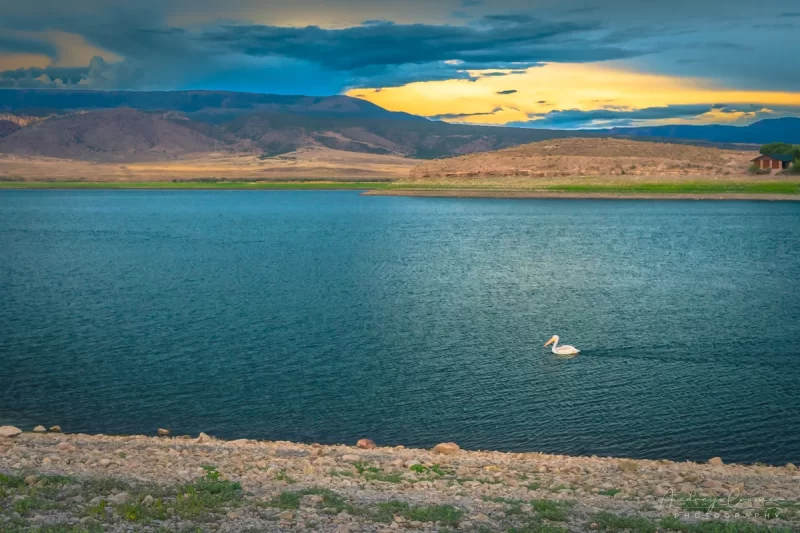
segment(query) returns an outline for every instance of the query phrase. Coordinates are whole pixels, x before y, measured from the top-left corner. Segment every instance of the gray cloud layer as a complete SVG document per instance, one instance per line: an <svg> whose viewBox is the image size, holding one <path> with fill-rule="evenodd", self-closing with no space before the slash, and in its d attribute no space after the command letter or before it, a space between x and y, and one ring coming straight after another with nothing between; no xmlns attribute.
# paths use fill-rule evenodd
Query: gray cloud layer
<svg viewBox="0 0 800 533"><path fill-rule="evenodd" d="M547 113L529 116L529 121L508 124L521 127L554 128L621 127L635 125L643 121L647 121L667 119L691 119L713 111L730 114L735 113L745 113L754 119L781 116L792 116L800 113L800 108L789 106L770 106L770 112L762 112L763 106L746 104L742 105L718 104L714 105L671 105L660 107L652 107L632 110L609 107L587 111L575 109L551 111Z"/></svg>
<svg viewBox="0 0 800 533"><path fill-rule="evenodd" d="M337 88L367 86L395 86L410 82L458 78L469 79L468 70L511 69L518 71L547 62L590 62L634 57L646 51L618 40L610 40L602 23L587 21L543 20L524 14L497 14L484 16L467 25L397 24L379 20L341 29L326 29L314 26L292 27L246 24L220 24L194 29L147 24L137 16L128 20L114 14L107 24L86 26L85 22L69 19L66 25L95 45L126 58L129 63L120 69L104 63L86 66L84 84L94 87L153 88L159 85L166 88L193 86L200 82L212 85L238 79L250 79L258 83L268 83L278 76L324 74ZM31 72L0 73L0 85L12 86L43 84L74 84L74 76L60 78L57 71ZM5 39L0 42L0 49L56 55L50 44L41 41Z"/></svg>
<svg viewBox="0 0 800 533"><path fill-rule="evenodd" d="M29 0L25 2L7 2L0 20L0 53L43 54L57 61L59 52L47 39L32 37L30 32L62 31L82 36L87 42L124 58L119 64L97 59L83 68L26 69L0 72L0 87L43 87L76 86L107 89L160 89L199 88L316 94L331 94L353 87L390 87L417 81L452 79L474 79L467 70L510 69L517 72L547 62L584 62L623 60L629 68L650 72L707 77L719 84L753 89L800 90L800 69L792 68L775 48L800 49L796 0L762 0L754 11L753 0L708 0L692 3L643 2L635 0L537 0L535 12L527 0L443 0L448 6L432 6L429 0L410 0L392 7L431 22L399 24L380 19L392 18L388 8L370 0L228 0L223 7L212 0L139 0L135 3L118 0ZM334 29L251 23L251 13L270 13L281 8L303 13L347 12L371 20ZM447 24L429 13L447 13L460 8L465 18L450 18L455 24ZM194 13L202 17L202 23L174 22ZM238 19L226 22L206 17L207 12ZM567 115L553 116L551 120L567 120Z"/></svg>

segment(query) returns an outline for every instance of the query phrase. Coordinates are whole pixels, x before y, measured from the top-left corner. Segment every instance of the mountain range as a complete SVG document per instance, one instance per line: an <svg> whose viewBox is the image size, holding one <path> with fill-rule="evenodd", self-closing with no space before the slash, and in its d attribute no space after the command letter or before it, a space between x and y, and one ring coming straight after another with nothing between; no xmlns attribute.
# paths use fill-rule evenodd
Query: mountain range
<svg viewBox="0 0 800 533"><path fill-rule="evenodd" d="M764 143L778 141L800 143L800 118L764 120L746 127L724 126L668 126L644 128L617 128L602 130L555 130L451 124L382 108L367 101L340 95L328 97L276 95L212 91L146 92L142 91L20 90L0 89L0 153L84 160L121 162L167 160L198 153L245 153L270 157L307 148L317 148L428 159L501 149L542 140L569 137L626 137L645 140L668 140L700 144Z"/></svg>

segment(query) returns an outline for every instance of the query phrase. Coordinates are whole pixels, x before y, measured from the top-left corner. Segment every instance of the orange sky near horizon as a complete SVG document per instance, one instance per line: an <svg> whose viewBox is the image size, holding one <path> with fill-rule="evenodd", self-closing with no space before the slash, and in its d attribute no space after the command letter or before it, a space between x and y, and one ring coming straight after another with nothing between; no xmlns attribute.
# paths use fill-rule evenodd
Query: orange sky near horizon
<svg viewBox="0 0 800 533"><path fill-rule="evenodd" d="M460 115L446 121L496 125L529 120L529 115L540 115L555 110L578 110L585 111L610 107L633 110L671 105L734 104L763 106L759 114L770 114L772 106L800 106L800 92L748 91L716 86L711 80L641 73L626 69L613 62L586 64L552 63L528 69L525 73L485 77L474 80L449 80L411 83L402 87L348 90L346 94L364 99L393 111L402 111L425 116ZM741 123L754 117L753 112L726 112L714 111L695 118L691 123ZM642 125L687 123L687 118L643 121ZM475 77L488 72L469 72ZM514 90L514 94L498 94Z"/></svg>

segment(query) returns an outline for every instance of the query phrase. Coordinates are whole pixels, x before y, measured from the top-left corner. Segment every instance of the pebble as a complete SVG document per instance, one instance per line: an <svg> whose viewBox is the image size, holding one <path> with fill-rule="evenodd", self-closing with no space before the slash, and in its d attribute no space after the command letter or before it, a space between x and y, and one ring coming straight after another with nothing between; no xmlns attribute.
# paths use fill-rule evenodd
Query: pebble
<svg viewBox="0 0 800 533"><path fill-rule="evenodd" d="M106 499L109 503L114 504L121 504L126 502L130 497L128 493L124 492L119 493L108 497Z"/></svg>

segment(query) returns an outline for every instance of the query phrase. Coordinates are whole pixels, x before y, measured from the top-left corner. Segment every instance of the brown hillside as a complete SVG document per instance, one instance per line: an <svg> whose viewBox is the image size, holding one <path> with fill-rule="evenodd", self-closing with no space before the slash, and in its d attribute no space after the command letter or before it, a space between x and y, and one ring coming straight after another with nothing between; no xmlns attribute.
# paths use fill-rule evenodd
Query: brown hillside
<svg viewBox="0 0 800 533"><path fill-rule="evenodd" d="M156 115L139 112L128 108L113 109L68 115L52 119L24 128L0 140L0 152L20 155L39 156L96 161L146 161L170 159L192 153L204 153L221 150L222 143L202 133Z"/></svg>
<svg viewBox="0 0 800 533"><path fill-rule="evenodd" d="M20 126L15 123L11 121L5 120L0 119L0 137L4 137L12 134L19 130Z"/></svg>
<svg viewBox="0 0 800 533"><path fill-rule="evenodd" d="M491 152L475 153L459 157L426 162L414 168L411 174L412 179L509 176L554 177L573 176L607 176L622 175L645 176L704 176L744 174L751 160L757 153L725 150L687 145L602 138L568 138L543 141Z"/></svg>

